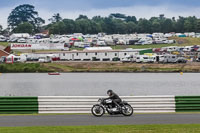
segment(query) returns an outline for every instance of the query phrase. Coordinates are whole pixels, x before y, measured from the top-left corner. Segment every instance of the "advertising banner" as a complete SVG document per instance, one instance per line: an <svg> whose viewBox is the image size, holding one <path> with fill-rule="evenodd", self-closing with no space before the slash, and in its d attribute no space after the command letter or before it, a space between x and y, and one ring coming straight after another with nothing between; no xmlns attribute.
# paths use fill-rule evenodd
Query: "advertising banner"
<svg viewBox="0 0 200 133"><path fill-rule="evenodd" d="M62 49L63 51L64 47L64 44L58 43L51 43L47 44L47 43L36 44L20 43L12 43L11 45L11 49L14 50L60 50Z"/></svg>

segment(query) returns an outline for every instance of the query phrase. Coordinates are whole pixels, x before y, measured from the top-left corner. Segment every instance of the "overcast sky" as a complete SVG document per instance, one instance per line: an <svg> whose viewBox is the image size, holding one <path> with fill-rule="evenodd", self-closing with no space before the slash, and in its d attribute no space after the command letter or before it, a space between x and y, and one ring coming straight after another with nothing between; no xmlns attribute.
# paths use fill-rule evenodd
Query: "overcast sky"
<svg viewBox="0 0 200 133"><path fill-rule="evenodd" d="M46 20L46 23L49 23L48 20L54 13L59 13L64 18L69 18L73 19L78 18L79 14L83 14L89 16L90 18L97 15L107 16L111 13L122 13L128 15L136 16L138 18L149 18L153 16L159 16L159 14L165 14L166 17L191 16L195 16L200 17L200 0L0 0L0 25L3 25L4 29L7 25L7 18L12 10L17 6L21 4L30 4L34 5L36 9L39 13L39 16Z"/></svg>

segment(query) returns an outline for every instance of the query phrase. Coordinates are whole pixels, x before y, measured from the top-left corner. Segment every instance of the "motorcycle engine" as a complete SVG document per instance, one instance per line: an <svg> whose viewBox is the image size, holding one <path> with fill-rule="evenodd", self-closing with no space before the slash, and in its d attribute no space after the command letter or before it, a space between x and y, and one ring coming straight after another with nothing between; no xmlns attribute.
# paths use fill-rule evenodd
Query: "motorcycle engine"
<svg viewBox="0 0 200 133"><path fill-rule="evenodd" d="M118 112L118 109L116 108L109 108L109 112L113 113Z"/></svg>
<svg viewBox="0 0 200 133"><path fill-rule="evenodd" d="M117 108L113 108L112 111L114 112L118 112L118 109Z"/></svg>

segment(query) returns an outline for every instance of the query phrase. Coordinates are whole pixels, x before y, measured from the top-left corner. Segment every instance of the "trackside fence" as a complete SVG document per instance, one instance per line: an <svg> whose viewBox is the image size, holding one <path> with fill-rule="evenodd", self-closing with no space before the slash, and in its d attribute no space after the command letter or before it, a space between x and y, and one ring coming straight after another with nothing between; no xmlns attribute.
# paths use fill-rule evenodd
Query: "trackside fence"
<svg viewBox="0 0 200 133"><path fill-rule="evenodd" d="M176 105L176 112L200 112L200 96L177 96L175 97Z"/></svg>
<svg viewBox="0 0 200 133"><path fill-rule="evenodd" d="M0 97L0 114L31 114L38 113L38 98L36 97Z"/></svg>
<svg viewBox="0 0 200 133"><path fill-rule="evenodd" d="M24 114L57 113L90 113L91 108L93 105L99 103L97 102L99 98L104 98L106 97L98 96L39 96L37 97L0 97L0 114ZM200 112L200 96L180 96L166 95L162 95L160 96L121 96L122 100L124 100L131 104L134 109L135 114L136 113L157 113L190 112Z"/></svg>
<svg viewBox="0 0 200 133"><path fill-rule="evenodd" d="M38 97L39 107L39 113L90 113L91 107L95 104L97 103L98 99L102 97L103 96L40 96ZM171 112L175 112L175 101L174 96L122 96L121 98L131 104L134 109L135 113L144 113Z"/></svg>

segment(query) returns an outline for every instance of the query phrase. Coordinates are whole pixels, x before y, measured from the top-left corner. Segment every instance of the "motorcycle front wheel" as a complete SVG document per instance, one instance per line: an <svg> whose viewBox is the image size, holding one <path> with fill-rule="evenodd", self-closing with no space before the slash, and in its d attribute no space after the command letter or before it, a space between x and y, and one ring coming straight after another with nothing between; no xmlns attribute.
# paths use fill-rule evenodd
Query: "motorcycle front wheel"
<svg viewBox="0 0 200 133"><path fill-rule="evenodd" d="M126 104L122 107L122 114L125 116L131 116L133 113L133 108L130 106L132 105Z"/></svg>
<svg viewBox="0 0 200 133"><path fill-rule="evenodd" d="M104 116L105 110L102 106L98 105L94 105L91 109L92 114L97 117L101 117L103 114Z"/></svg>

